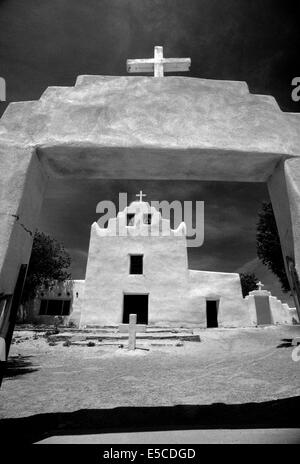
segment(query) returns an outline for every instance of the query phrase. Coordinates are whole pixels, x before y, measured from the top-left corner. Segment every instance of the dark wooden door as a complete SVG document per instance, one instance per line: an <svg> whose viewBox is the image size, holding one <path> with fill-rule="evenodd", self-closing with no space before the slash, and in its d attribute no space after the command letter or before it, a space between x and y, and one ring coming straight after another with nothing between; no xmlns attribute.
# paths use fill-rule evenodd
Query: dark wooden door
<svg viewBox="0 0 300 464"><path fill-rule="evenodd" d="M206 303L206 311L207 323L207 327L210 328L218 327L218 301L216 300L207 300Z"/></svg>
<svg viewBox="0 0 300 464"><path fill-rule="evenodd" d="M129 324L129 314L137 314L137 324L148 324L148 294L124 294L123 311L123 323Z"/></svg>

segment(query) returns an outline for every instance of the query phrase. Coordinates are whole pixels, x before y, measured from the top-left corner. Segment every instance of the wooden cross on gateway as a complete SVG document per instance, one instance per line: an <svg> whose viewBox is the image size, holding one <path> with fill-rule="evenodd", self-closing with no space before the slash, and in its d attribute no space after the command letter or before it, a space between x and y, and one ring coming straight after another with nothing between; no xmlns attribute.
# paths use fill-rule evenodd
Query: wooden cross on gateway
<svg viewBox="0 0 300 464"><path fill-rule="evenodd" d="M163 46L155 46L154 51L154 58L148 59L127 59L127 73L143 73L154 72L154 77L163 77L165 72L180 72L189 71L191 63L191 58L163 58Z"/></svg>

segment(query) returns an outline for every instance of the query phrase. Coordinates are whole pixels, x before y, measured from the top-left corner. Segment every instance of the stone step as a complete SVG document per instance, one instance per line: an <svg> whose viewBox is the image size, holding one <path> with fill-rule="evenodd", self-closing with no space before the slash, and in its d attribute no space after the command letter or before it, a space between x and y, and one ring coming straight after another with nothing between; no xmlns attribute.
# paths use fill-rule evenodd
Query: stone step
<svg viewBox="0 0 300 464"><path fill-rule="evenodd" d="M162 333L166 332L171 333L193 333L193 328L182 328L163 326L152 326L140 324L137 324L137 329L140 329L141 332L152 333ZM87 332L97 333L126 332L129 324L119 324L121 325L111 327L103 326L96 326L88 325L83 329L77 329L77 331L82 332L82 331Z"/></svg>
<svg viewBox="0 0 300 464"><path fill-rule="evenodd" d="M78 333L91 333L95 334L110 333L114 333L123 332L122 327L129 325L127 324L119 324L121 325L113 326L87 325L83 330L83 328L74 328L63 326L59 327L60 332L63 331L77 334ZM186 333L193 334L193 330L195 327L190 328L186 327L153 326L149 325L145 326L139 325L137 326L146 327L146 333ZM29 331L36 332L46 332L54 329L54 327L50 325L42 325L38 326L26 325L19 325L21 324L15 326L15 332L25 332Z"/></svg>
<svg viewBox="0 0 300 464"><path fill-rule="evenodd" d="M156 326L151 327L147 326L146 332L149 333L162 333L166 332L175 333L186 333L193 334L193 329L191 328L184 328L166 327L154 327Z"/></svg>
<svg viewBox="0 0 300 464"><path fill-rule="evenodd" d="M182 340L175 340L159 341L152 342L148 340L143 340L136 344L136 349L145 349L150 346L157 347L179 347L184 346ZM97 346L111 346L118 347L127 348L128 344L128 341L122 341L118 340L120 341L110 341L94 342L96 347ZM88 345L88 341L72 341L70 346L86 346Z"/></svg>
<svg viewBox="0 0 300 464"><path fill-rule="evenodd" d="M76 342L83 341L128 341L128 334L119 333L113 334L106 334L100 335L96 334L84 335L74 335L70 333L61 333L57 334L51 335L47 338L51 341L59 342L68 340ZM176 340L187 341L200 342L200 336L192 334L176 334L172 333L166 334L153 334L141 333L136 335L136 340Z"/></svg>
<svg viewBox="0 0 300 464"><path fill-rule="evenodd" d="M80 333L84 332L85 333L99 334L114 333L118 333L118 328L111 329L105 328L89 328L85 329L78 329L77 332Z"/></svg>
<svg viewBox="0 0 300 464"><path fill-rule="evenodd" d="M77 329L80 330L94 330L109 331L113 331L118 330L118 325L114 326L103 326L95 324L96 325L88 325L84 326L84 329Z"/></svg>

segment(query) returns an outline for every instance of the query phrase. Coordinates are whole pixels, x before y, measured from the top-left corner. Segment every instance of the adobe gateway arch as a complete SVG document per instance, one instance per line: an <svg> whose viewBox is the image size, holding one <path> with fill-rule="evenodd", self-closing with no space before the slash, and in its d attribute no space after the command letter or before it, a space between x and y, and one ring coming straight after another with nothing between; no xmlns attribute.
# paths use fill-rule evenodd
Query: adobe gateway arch
<svg viewBox="0 0 300 464"><path fill-rule="evenodd" d="M49 87L38 101L10 103L0 122L0 153L1 179L0 202L1 211L0 234L0 293L9 294L13 292L21 264L28 263L32 242L31 232L35 229L48 179L53 176L61 178L91 178L103 180L110 178L143 179L171 179L267 182L278 226L287 273L299 312L300 289L298 276L300 272L300 114L282 113L273 97L250 94L245 82L218 81L184 77L166 77L162 79L145 77L79 76L74 87Z"/></svg>

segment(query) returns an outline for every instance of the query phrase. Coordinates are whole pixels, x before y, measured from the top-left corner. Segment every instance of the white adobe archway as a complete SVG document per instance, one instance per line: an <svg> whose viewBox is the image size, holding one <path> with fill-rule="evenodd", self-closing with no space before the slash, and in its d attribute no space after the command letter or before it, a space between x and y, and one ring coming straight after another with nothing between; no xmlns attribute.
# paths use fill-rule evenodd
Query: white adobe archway
<svg viewBox="0 0 300 464"><path fill-rule="evenodd" d="M28 231L34 230L49 176L85 178L177 179L267 182L275 213L288 275L299 311L300 288L298 281L300 270L300 115L282 112L273 97L250 94L247 85L242 82L216 81L182 77L169 77L162 79L145 77L79 76L74 87L49 87L38 101L13 103L9 105L0 122L0 213L0 293L13 293L20 264L28 262L33 238Z"/></svg>

